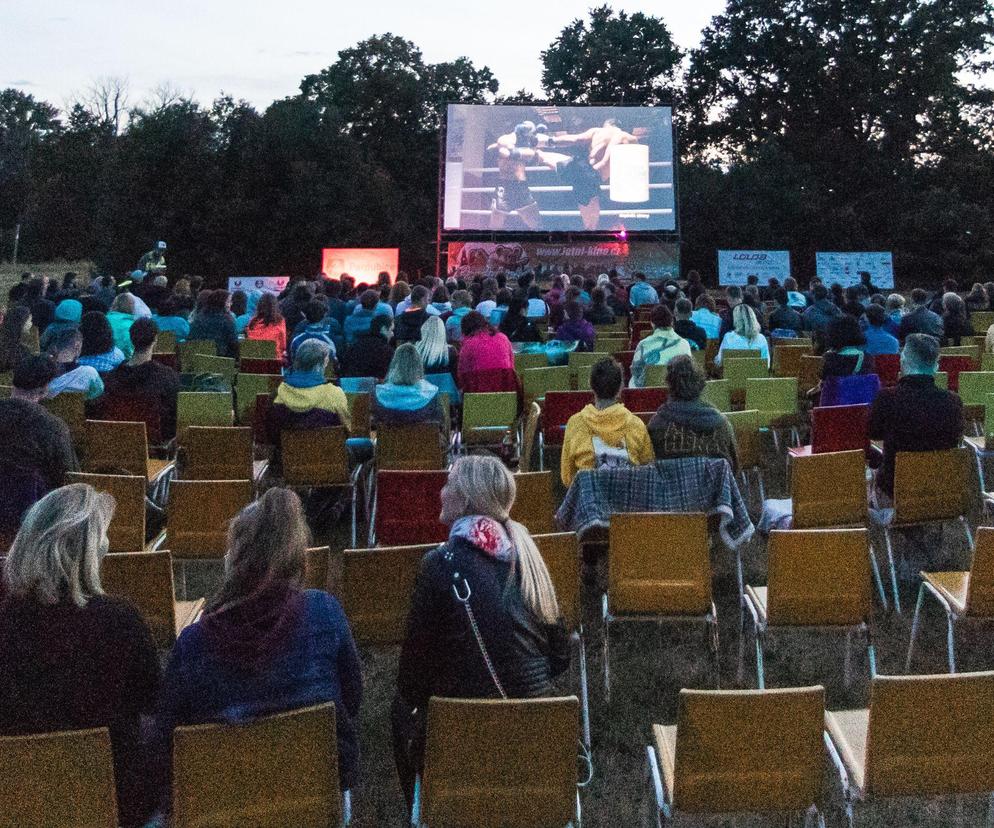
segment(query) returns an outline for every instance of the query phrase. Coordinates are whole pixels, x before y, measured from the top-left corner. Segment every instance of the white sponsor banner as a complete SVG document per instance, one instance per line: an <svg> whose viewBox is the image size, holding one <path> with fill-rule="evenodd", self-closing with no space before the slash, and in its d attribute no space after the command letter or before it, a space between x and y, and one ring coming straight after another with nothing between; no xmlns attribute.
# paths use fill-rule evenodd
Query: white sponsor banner
<svg viewBox="0 0 994 828"><path fill-rule="evenodd" d="M749 275L757 275L760 286L766 286L770 278L777 278L781 283L791 275L789 251L758 251L736 250L718 250L719 285L746 285Z"/></svg>
<svg viewBox="0 0 994 828"><path fill-rule="evenodd" d="M239 290L246 291L258 290L276 293L282 292L289 281L289 277L282 276L278 277L264 276L240 276L228 278L228 290L232 292Z"/></svg>
<svg viewBox="0 0 994 828"><path fill-rule="evenodd" d="M860 284L860 272L865 271L870 273L871 284L879 288L894 288L893 256L891 252L817 252L816 257L816 274L827 286L837 282L844 287Z"/></svg>

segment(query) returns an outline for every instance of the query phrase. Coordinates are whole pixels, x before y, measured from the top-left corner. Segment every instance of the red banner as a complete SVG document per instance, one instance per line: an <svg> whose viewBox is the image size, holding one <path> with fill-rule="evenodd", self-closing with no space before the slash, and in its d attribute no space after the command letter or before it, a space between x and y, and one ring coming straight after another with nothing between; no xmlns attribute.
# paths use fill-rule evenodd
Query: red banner
<svg viewBox="0 0 994 828"><path fill-rule="evenodd" d="M375 283L379 273L384 272L389 274L391 284L396 280L399 262L399 248L324 248L322 258L322 273L328 278L338 278L345 273L351 276L358 282Z"/></svg>

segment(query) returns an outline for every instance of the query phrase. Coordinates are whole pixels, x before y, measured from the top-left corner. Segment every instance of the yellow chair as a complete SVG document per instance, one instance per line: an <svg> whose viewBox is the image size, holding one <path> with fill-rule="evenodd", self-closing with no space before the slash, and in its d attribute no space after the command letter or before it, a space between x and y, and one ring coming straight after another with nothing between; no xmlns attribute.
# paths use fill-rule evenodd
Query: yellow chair
<svg viewBox="0 0 994 828"><path fill-rule="evenodd" d="M823 362L823 357L812 355L802 355L800 359L799 392L805 394L812 389L818 387L821 381Z"/></svg>
<svg viewBox="0 0 994 828"><path fill-rule="evenodd" d="M434 698L430 699L423 776L417 779L411 821L413 828L428 826L471 826L475 828L538 828L542 826L579 825L579 801L577 791L577 698L486 700Z"/></svg>
<svg viewBox="0 0 994 828"><path fill-rule="evenodd" d="M234 390L235 394L237 422L245 426L252 426L257 397L259 394L271 395L275 394L282 380L282 376L274 374L254 374L240 373L235 377Z"/></svg>
<svg viewBox="0 0 994 828"><path fill-rule="evenodd" d="M701 395L701 400L711 404L719 411L727 413L732 411L731 398L731 387L728 379L721 379L719 380L710 380L706 381L704 390Z"/></svg>
<svg viewBox="0 0 994 828"><path fill-rule="evenodd" d="M523 389L526 402L537 401L541 403L548 391L571 391L571 372L569 366L558 366L543 368L531 368L524 371L522 377Z"/></svg>
<svg viewBox="0 0 994 828"><path fill-rule="evenodd" d="M532 457L536 449L538 431L541 414L541 408L538 404L533 402L530 407L524 424L522 442L519 459L519 471L524 472L533 471Z"/></svg>
<svg viewBox="0 0 994 828"><path fill-rule="evenodd" d="M142 476L150 486L156 484L162 476L174 468L173 461L156 459L148 457L148 445L145 422L86 420L86 450L84 467L85 471L98 474L120 475L124 474Z"/></svg>
<svg viewBox="0 0 994 828"><path fill-rule="evenodd" d="M461 447L473 445L496 445L502 443L508 434L514 433L518 417L518 401L517 394L513 392L493 392L491 393L468 393L463 396L462 424L459 438Z"/></svg>
<svg viewBox="0 0 994 828"><path fill-rule="evenodd" d="M273 360L279 359L282 355L277 355L276 344L275 340L263 339L259 340L253 339L245 339L239 342L239 359Z"/></svg>
<svg viewBox="0 0 994 828"><path fill-rule="evenodd" d="M233 358L198 354L194 354L190 362L191 373L198 374L214 374L222 376L227 382L233 384L237 373L237 361Z"/></svg>
<svg viewBox="0 0 994 828"><path fill-rule="evenodd" d="M760 413L755 410L745 410L737 412L727 412L725 415L732 427L735 435L739 474L744 484L748 483L748 472L754 472L758 484L759 496L761 502L765 501L765 490L762 465L760 433Z"/></svg>
<svg viewBox="0 0 994 828"><path fill-rule="evenodd" d="M0 825L11 828L117 828L118 817L114 772L110 736L107 727L99 729L15 736L0 736Z"/></svg>
<svg viewBox="0 0 994 828"><path fill-rule="evenodd" d="M797 433L798 409L798 381L796 377L783 377L779 378L750 378L745 381L745 405L746 409L759 411L761 428L771 429L775 442L778 448L777 428L789 428L795 437Z"/></svg>
<svg viewBox="0 0 994 828"><path fill-rule="evenodd" d="M404 639L413 590L423 557L437 545L424 545L385 547L345 550L342 559L342 572L338 595L356 641L360 645L392 645L401 643Z"/></svg>
<svg viewBox="0 0 994 828"><path fill-rule="evenodd" d="M605 694L610 702L610 629L612 624L621 621L670 621L685 620L704 621L710 633L709 644L713 652L716 684L720 684L717 614L712 597L712 581L707 520L704 514L682 513L629 513L612 515L609 528L608 589L602 600L602 634Z"/></svg>
<svg viewBox="0 0 994 828"><path fill-rule="evenodd" d="M349 408L350 422L351 420L350 436L356 438L369 438L371 433L371 395L367 393L347 393L346 396Z"/></svg>
<svg viewBox="0 0 994 828"><path fill-rule="evenodd" d="M79 473L69 473L66 477L66 483L80 483L89 485L99 491L108 493L114 497L116 506L108 531L108 552L115 553L137 552L145 548L146 514L146 478L142 475L110 475Z"/></svg>
<svg viewBox="0 0 994 828"><path fill-rule="evenodd" d="M680 691L676 726L653 725L654 744L646 748L658 826L669 826L678 814L724 816L741 813L785 813L795 815L821 805L825 760L823 686L762 691L705 691L684 689Z"/></svg>
<svg viewBox="0 0 994 828"><path fill-rule="evenodd" d="M989 793L994 790L994 672L910 677L879 676L872 681L869 709L825 712L829 752L842 780L848 824L855 825L855 805L887 797L927 797Z"/></svg>
<svg viewBox="0 0 994 828"><path fill-rule="evenodd" d="M769 370L765 359L752 357L746 358L724 359L722 364L723 378L729 382L732 407L740 407L745 401L747 380L757 378L768 378Z"/></svg>
<svg viewBox="0 0 994 828"><path fill-rule="evenodd" d="M790 627L819 627L846 628L846 679L849 674L850 631L854 627L866 636L870 677L876 676L876 658L871 627L873 608L873 587L868 556L867 529L773 530L768 543L768 585L764 587L746 586L744 603L752 618L755 638L757 679L759 689L765 689L764 652L766 636L769 630ZM740 638L739 671L741 676L744 651Z"/></svg>
<svg viewBox="0 0 994 828"><path fill-rule="evenodd" d="M42 400L43 407L64 422L68 428L73 444L78 451L86 446L86 399L84 393L65 391L52 398Z"/></svg>
<svg viewBox="0 0 994 828"><path fill-rule="evenodd" d="M553 492L553 475L550 470L515 474L516 494L510 513L510 518L523 524L532 535L556 532L554 517L556 507Z"/></svg>
<svg viewBox="0 0 994 828"><path fill-rule="evenodd" d="M335 708L332 702L235 724L206 724L177 727L173 735L173 770L171 827L182 828L243 825L258 828L326 828L347 823L350 810L347 791L343 800L339 779Z"/></svg>
<svg viewBox="0 0 994 828"><path fill-rule="evenodd" d="M181 446L185 445L186 429L190 426L231 427L234 423L232 392L179 392L177 402L177 443Z"/></svg>
<svg viewBox="0 0 994 828"><path fill-rule="evenodd" d="M104 555L100 565L100 577L105 593L127 600L133 604L147 624L159 649L167 650L172 647L181 631L197 619L204 606L204 598L193 601L175 601L172 561L169 551L135 552Z"/></svg>
<svg viewBox="0 0 994 828"><path fill-rule="evenodd" d="M799 378L801 374L802 357L811 354L811 347L810 342L804 345L776 345L773 350L772 360L774 376L779 377L792 377Z"/></svg>
<svg viewBox="0 0 994 828"><path fill-rule="evenodd" d="M250 479L257 482L266 467L266 461L254 461L252 429L245 427L223 427L189 426L186 431L183 453L182 478L189 480L233 480Z"/></svg>
<svg viewBox="0 0 994 828"><path fill-rule="evenodd" d="M332 568L331 563L331 550L329 546L310 547L305 550L305 565L304 588L328 591Z"/></svg>
<svg viewBox="0 0 994 828"><path fill-rule="evenodd" d="M919 452L898 452L895 461L894 490L894 517L891 523L883 527L884 536L890 571L895 611L901 613L892 540L892 531L913 526L959 521L972 547L973 540L968 520L974 490L968 449L961 447L945 451Z"/></svg>
<svg viewBox="0 0 994 828"><path fill-rule="evenodd" d="M376 431L376 465L378 470L439 470L446 467L446 459L442 448L440 428L432 423L418 423L409 425L380 425Z"/></svg>
<svg viewBox="0 0 994 828"><path fill-rule="evenodd" d="M217 356L217 348L216 344L213 340L187 339L186 341L177 344L177 351L179 359L180 372L189 373L193 371L193 360L195 356L200 355Z"/></svg>
<svg viewBox="0 0 994 828"><path fill-rule="evenodd" d="M956 672L955 648L955 625L960 619L994 621L994 528L982 527L977 530L976 542L970 571L921 572L922 581L914 614L908 651L904 671L909 672L919 627L920 614L926 593L932 595L944 610L947 618L947 655L950 674Z"/></svg>

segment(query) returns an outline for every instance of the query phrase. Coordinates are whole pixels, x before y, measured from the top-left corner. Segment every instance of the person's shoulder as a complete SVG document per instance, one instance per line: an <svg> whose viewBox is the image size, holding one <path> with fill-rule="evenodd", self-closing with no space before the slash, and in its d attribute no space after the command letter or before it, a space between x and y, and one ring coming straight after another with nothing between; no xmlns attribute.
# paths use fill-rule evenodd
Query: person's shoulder
<svg viewBox="0 0 994 828"><path fill-rule="evenodd" d="M120 634L128 635L138 632L148 632L148 626L138 609L130 602L122 598L104 594L91 598L82 610L93 619Z"/></svg>

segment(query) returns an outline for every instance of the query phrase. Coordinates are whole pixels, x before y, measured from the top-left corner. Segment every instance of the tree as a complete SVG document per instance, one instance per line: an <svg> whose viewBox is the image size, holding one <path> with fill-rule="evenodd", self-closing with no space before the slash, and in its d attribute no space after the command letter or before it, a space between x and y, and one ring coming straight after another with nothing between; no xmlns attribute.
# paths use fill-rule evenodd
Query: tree
<svg viewBox="0 0 994 828"><path fill-rule="evenodd" d="M115 135L119 135L127 117L129 84L126 78L109 76L96 79L84 92L77 96L77 103L81 106L100 123L106 126Z"/></svg>
<svg viewBox="0 0 994 828"><path fill-rule="evenodd" d="M608 5L591 9L589 23L577 18L563 29L555 41L540 54L543 64L542 83L549 100L565 103L609 103L637 105L652 105L671 102L677 91L677 74L682 56L663 20L638 12L630 16L623 11L614 14Z"/></svg>

